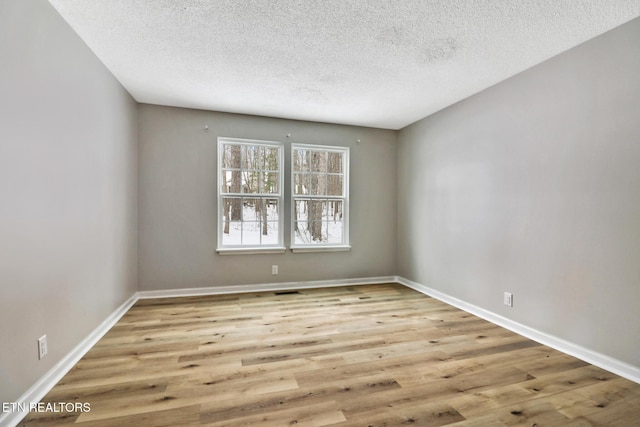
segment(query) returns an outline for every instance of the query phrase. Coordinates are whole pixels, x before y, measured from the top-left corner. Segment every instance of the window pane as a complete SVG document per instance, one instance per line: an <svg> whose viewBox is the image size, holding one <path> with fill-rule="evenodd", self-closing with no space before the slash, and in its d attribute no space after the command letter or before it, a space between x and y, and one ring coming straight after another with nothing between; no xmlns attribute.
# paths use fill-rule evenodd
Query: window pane
<svg viewBox="0 0 640 427"><path fill-rule="evenodd" d="M323 196L327 194L327 179L326 175L321 175L313 174L309 176L309 180L310 186L309 191L311 195L323 195Z"/></svg>
<svg viewBox="0 0 640 427"><path fill-rule="evenodd" d="M304 195L309 194L309 176L305 174L296 173L294 176L294 187L293 192L297 195Z"/></svg>
<svg viewBox="0 0 640 427"><path fill-rule="evenodd" d="M326 173L327 169L327 165L326 152L320 151L311 151L310 160L310 171L315 172Z"/></svg>
<svg viewBox="0 0 640 427"><path fill-rule="evenodd" d="M326 240L326 225L323 233L323 217L326 217L326 202L315 200L295 200L295 217L294 242L297 244L308 244L321 243Z"/></svg>
<svg viewBox="0 0 640 427"><path fill-rule="evenodd" d="M242 220L246 222L247 221L257 221L259 217L259 213L261 208L262 200L260 199L246 198L242 198L243 207L243 211Z"/></svg>
<svg viewBox="0 0 640 427"><path fill-rule="evenodd" d="M271 147L262 147L263 150L262 169L268 171L279 171L279 148Z"/></svg>
<svg viewBox="0 0 640 427"><path fill-rule="evenodd" d="M231 171L226 170L222 170L221 173L219 185L220 185L220 191L223 193L227 193L231 192L231 187L233 176Z"/></svg>
<svg viewBox="0 0 640 427"><path fill-rule="evenodd" d="M296 200L295 203L295 212L294 214L295 216L294 220L298 220L302 221L307 219L308 211L308 200Z"/></svg>
<svg viewBox="0 0 640 427"><path fill-rule="evenodd" d="M294 229L294 244L310 244L311 242L310 234L308 228L307 221L296 221Z"/></svg>
<svg viewBox="0 0 640 427"><path fill-rule="evenodd" d="M328 152L328 173L343 173L342 167L343 163L343 153L332 152Z"/></svg>
<svg viewBox="0 0 640 427"><path fill-rule="evenodd" d="M328 182L327 189L327 195L338 196L343 196L343 175L327 175Z"/></svg>
<svg viewBox="0 0 640 427"><path fill-rule="evenodd" d="M242 161L242 168L248 170L255 170L259 169L260 149L261 147L254 145L241 145Z"/></svg>
<svg viewBox="0 0 640 427"><path fill-rule="evenodd" d="M279 174L276 172L263 172L262 175L260 192L263 194L272 194L279 193L279 186L278 188L279 181Z"/></svg>
<svg viewBox="0 0 640 427"><path fill-rule="evenodd" d="M278 244L279 231L278 228L278 221L269 221L262 224L262 235L261 239L263 244L267 244L272 245ZM266 224L266 228L265 228L264 224Z"/></svg>
<svg viewBox="0 0 640 427"><path fill-rule="evenodd" d="M260 228L258 222L242 222L242 245L260 245Z"/></svg>
<svg viewBox="0 0 640 427"><path fill-rule="evenodd" d="M314 221L320 221L327 216L327 203L322 200L310 200L308 204L308 219Z"/></svg>
<svg viewBox="0 0 640 427"><path fill-rule="evenodd" d="M240 168L240 164L241 154L240 146L236 144L223 144L222 163L222 168Z"/></svg>
<svg viewBox="0 0 640 427"><path fill-rule="evenodd" d="M278 199L267 199L265 200L267 215L267 217L266 217L268 221L277 221L279 218L279 214Z"/></svg>
<svg viewBox="0 0 640 427"><path fill-rule="evenodd" d="M309 151L307 150L293 149L293 168L294 172L301 172L309 170Z"/></svg>
<svg viewBox="0 0 640 427"><path fill-rule="evenodd" d="M308 229L307 232L308 242L306 243L313 244L327 243L327 235L326 222L320 221L308 221L307 224Z"/></svg>
<svg viewBox="0 0 640 427"><path fill-rule="evenodd" d="M327 241L329 243L343 243L344 239L343 207L343 201L329 201L328 204L327 231L328 236Z"/></svg>
<svg viewBox="0 0 640 427"><path fill-rule="evenodd" d="M220 186L223 193L241 193L241 172L238 170L223 170L221 174L221 179Z"/></svg>
<svg viewBox="0 0 640 427"><path fill-rule="evenodd" d="M240 229L243 224L239 221L232 221L227 224L229 224L228 233L222 233L222 245L238 245L242 243L242 239L240 233L241 233ZM225 230L227 229L225 223Z"/></svg>
<svg viewBox="0 0 640 427"><path fill-rule="evenodd" d="M259 188L258 184L259 174L257 171L246 171L246 170L242 172L242 193L252 193L254 194L259 192Z"/></svg>
<svg viewBox="0 0 640 427"><path fill-rule="evenodd" d="M223 217L225 221L242 221L242 198L225 197L223 200Z"/></svg>
<svg viewBox="0 0 640 427"><path fill-rule="evenodd" d="M242 203L242 199L235 197L226 197L222 199L223 212L222 219L222 243L226 245L239 245L241 241L240 231L241 225L242 213L241 209Z"/></svg>
<svg viewBox="0 0 640 427"><path fill-rule="evenodd" d="M322 227L323 223L323 218L325 218L327 213L326 206L327 206L326 202L317 200L309 200L307 206L307 213L308 229L310 236L310 243L321 243L326 240L326 227L323 233Z"/></svg>
<svg viewBox="0 0 640 427"><path fill-rule="evenodd" d="M328 236L327 239L327 243L331 243L338 244L343 243L343 224L342 220L338 221L329 221L327 224L327 232Z"/></svg>
<svg viewBox="0 0 640 427"><path fill-rule="evenodd" d="M331 200L327 202L328 212L327 219L333 221L341 221L343 218L343 200Z"/></svg>

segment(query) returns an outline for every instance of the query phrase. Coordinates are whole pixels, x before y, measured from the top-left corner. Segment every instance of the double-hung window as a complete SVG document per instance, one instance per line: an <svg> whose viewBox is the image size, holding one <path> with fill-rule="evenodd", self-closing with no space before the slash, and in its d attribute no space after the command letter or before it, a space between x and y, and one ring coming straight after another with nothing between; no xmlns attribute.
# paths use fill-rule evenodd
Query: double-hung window
<svg viewBox="0 0 640 427"><path fill-rule="evenodd" d="M283 234L283 170L284 148L282 143L276 142L223 138L218 138L218 253L240 251L284 251Z"/></svg>
<svg viewBox="0 0 640 427"><path fill-rule="evenodd" d="M292 218L292 251L335 250L349 250L348 215L349 149L344 147L292 144Z"/></svg>

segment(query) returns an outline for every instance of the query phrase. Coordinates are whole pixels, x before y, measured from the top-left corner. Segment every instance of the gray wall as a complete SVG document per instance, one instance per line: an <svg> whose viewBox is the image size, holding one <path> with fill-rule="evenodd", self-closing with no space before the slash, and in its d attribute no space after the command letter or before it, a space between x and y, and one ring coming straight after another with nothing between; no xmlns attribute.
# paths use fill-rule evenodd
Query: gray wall
<svg viewBox="0 0 640 427"><path fill-rule="evenodd" d="M640 143L640 19L635 20L402 130L399 135L398 162L398 270L400 275L524 324L640 367ZM514 308L502 306L502 291L514 292Z"/></svg>
<svg viewBox="0 0 640 427"><path fill-rule="evenodd" d="M353 278L395 274L395 243L396 133L392 131L229 114L140 104L138 112L139 124L139 290L152 290L242 284ZM292 142L316 144L349 146L351 150L350 203L350 252L258 255L217 255L216 148L218 136L284 141L290 132ZM285 174L285 243L289 243L290 179ZM290 144L285 144L286 171L290 164ZM271 264L279 264L279 276L271 276ZM203 130L209 125L209 133Z"/></svg>
<svg viewBox="0 0 640 427"><path fill-rule="evenodd" d="M136 290L136 173L137 168L136 125L136 104L101 63L45 0L1 0L0 5L0 177L0 402L13 402L69 352ZM43 334L48 335L49 353L45 359L38 361L36 340Z"/></svg>

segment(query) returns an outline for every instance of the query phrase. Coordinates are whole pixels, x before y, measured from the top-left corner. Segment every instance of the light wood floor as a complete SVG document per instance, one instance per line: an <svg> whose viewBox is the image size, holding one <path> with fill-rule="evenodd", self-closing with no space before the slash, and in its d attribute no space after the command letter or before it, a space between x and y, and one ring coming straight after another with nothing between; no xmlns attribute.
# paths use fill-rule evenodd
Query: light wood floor
<svg viewBox="0 0 640 427"><path fill-rule="evenodd" d="M140 300L47 395L43 402L89 402L91 412L47 414L31 413L20 425L149 426L396 426L405 425L428 426L621 426L640 426L640 385L539 344L400 285L386 284L298 291L291 293L261 293L149 300Z"/></svg>

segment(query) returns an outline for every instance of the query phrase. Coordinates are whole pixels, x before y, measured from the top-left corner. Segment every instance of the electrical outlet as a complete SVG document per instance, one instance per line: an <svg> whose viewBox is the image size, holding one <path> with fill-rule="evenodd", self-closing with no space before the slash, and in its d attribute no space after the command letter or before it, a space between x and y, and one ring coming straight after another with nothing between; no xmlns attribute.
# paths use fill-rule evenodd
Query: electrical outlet
<svg viewBox="0 0 640 427"><path fill-rule="evenodd" d="M272 275L278 275L278 265L272 265Z"/></svg>
<svg viewBox="0 0 640 427"><path fill-rule="evenodd" d="M504 292L504 305L511 307L513 307L513 294L508 292Z"/></svg>
<svg viewBox="0 0 640 427"><path fill-rule="evenodd" d="M48 351L47 341L47 337L48 336L44 335L42 337L38 339L38 358L41 359L45 357L47 355Z"/></svg>

